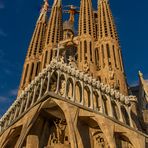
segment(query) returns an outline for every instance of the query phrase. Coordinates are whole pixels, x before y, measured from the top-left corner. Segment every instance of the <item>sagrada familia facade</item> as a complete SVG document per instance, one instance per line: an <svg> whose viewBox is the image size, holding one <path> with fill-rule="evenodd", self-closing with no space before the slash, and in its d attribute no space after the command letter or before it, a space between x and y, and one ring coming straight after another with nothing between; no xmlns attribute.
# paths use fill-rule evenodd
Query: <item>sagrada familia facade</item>
<svg viewBox="0 0 148 148"><path fill-rule="evenodd" d="M108 0L98 0L98 10L94 11L92 4L92 0L80 0L80 6L79 11L76 6L71 5L68 10L63 11L62 0L54 0L48 20L49 5L48 0L44 0L44 3L37 21L35 28L27 53L22 74L20 85L17 98L0 120L0 148L144 148L148 147L148 85L144 79L143 74L139 71L139 87L132 87L128 86L125 74L124 67L120 45L114 20L111 11ZM78 31L74 30L75 24L75 15L79 15L78 27ZM63 12L69 13L69 20L63 22Z"/></svg>

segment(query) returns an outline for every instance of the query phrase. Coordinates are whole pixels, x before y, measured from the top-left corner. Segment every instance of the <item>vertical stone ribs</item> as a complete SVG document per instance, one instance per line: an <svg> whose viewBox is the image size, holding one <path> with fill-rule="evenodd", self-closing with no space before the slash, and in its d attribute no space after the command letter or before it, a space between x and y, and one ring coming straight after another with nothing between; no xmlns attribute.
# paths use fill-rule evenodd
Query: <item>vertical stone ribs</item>
<svg viewBox="0 0 148 148"><path fill-rule="evenodd" d="M44 41L46 29L46 18L49 5L48 4L47 0L45 0L44 4L42 8L38 19L36 25L31 41L29 46L26 58L24 65L22 76L22 77L18 94L19 95L22 89L23 90L31 81L31 80L35 78L39 72L40 70L40 66L42 50L43 50L45 41Z"/></svg>
<svg viewBox="0 0 148 148"><path fill-rule="evenodd" d="M94 53L93 46L94 48L94 41L96 37L95 21L94 16L92 5L92 1L90 0L81 0L80 8L79 25L79 39L78 56L78 65L79 69L86 71L84 72L93 73L94 71L94 63L93 59Z"/></svg>
<svg viewBox="0 0 148 148"><path fill-rule="evenodd" d="M127 89L126 79L125 79L123 63L122 59L121 50L119 43L118 37L114 21L112 15L109 5L108 0L99 0L98 5L98 43L96 49L95 55L96 61L97 66L98 76L101 80L103 82L108 84L113 88L120 90L123 94L127 95L128 94Z"/></svg>
<svg viewBox="0 0 148 148"><path fill-rule="evenodd" d="M55 0L52 8L50 18L48 24L46 33L45 46L43 53L42 64L42 69L46 67L47 64L49 64L55 54L55 51L53 51L53 47L57 47L58 43L63 39L63 29L62 12L62 1L60 0Z"/></svg>
<svg viewBox="0 0 148 148"><path fill-rule="evenodd" d="M107 1L108 0L101 0L100 2L99 0L98 9L98 15L99 19L98 23L99 29L98 34L99 32L99 39L101 39L103 37L110 37L115 39L118 40L118 37L114 21L112 15L109 5Z"/></svg>
<svg viewBox="0 0 148 148"><path fill-rule="evenodd" d="M79 36L86 34L88 34L94 37L96 37L95 27L94 20L92 5L92 4L91 0L82 0L81 3L80 9L79 24Z"/></svg>
<svg viewBox="0 0 148 148"><path fill-rule="evenodd" d="M46 44L47 45L53 43L51 44L57 45L58 42L62 40L63 36L63 30L62 15L62 7L61 0L55 0L54 4L51 11L51 15L49 21L47 29Z"/></svg>

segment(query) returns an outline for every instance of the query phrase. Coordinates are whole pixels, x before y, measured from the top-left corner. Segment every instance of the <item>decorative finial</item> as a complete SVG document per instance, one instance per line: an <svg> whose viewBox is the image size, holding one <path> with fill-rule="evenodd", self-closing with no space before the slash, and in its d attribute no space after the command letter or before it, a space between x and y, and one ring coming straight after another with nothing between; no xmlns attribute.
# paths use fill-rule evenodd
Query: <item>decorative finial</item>
<svg viewBox="0 0 148 148"><path fill-rule="evenodd" d="M59 8L61 6L62 0L54 0L54 7L56 4Z"/></svg>
<svg viewBox="0 0 148 148"><path fill-rule="evenodd" d="M143 77L143 74L140 70L139 72L139 76L142 77Z"/></svg>
<svg viewBox="0 0 148 148"><path fill-rule="evenodd" d="M43 9L47 11L49 6L48 0L44 0L44 4Z"/></svg>

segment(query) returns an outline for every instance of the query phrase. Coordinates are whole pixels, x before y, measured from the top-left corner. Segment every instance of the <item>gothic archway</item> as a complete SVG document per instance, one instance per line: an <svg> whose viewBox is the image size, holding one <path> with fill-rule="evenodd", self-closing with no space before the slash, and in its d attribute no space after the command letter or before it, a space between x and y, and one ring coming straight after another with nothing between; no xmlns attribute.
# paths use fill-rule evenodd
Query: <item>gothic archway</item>
<svg viewBox="0 0 148 148"><path fill-rule="evenodd" d="M34 143L38 145L38 147L63 147L70 148L69 132L67 123L64 112L63 111L54 101L48 100L50 101L46 101L46 102L43 106L37 119L32 127L29 132L23 144L23 145L27 147L31 142L32 144Z"/></svg>
<svg viewBox="0 0 148 148"><path fill-rule="evenodd" d="M96 121L89 117L86 117L80 116L78 121L77 125L83 145L84 148L86 147L91 148L98 148L96 147L103 148L109 148L109 146L106 138L102 130L98 124L97 121Z"/></svg>
<svg viewBox="0 0 148 148"><path fill-rule="evenodd" d="M134 148L134 147L130 141L128 137L120 133L115 133L115 139L117 148Z"/></svg>

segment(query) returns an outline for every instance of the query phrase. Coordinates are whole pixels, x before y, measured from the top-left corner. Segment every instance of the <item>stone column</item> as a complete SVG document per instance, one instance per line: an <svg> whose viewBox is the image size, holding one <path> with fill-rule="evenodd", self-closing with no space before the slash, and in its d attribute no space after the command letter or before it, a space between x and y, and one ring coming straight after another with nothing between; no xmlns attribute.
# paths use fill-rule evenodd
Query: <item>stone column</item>
<svg viewBox="0 0 148 148"><path fill-rule="evenodd" d="M102 113L104 113L103 104L102 100L103 102L102 98L101 91L98 91L99 96L99 100L98 101L100 106L100 110L98 110Z"/></svg>
<svg viewBox="0 0 148 148"><path fill-rule="evenodd" d="M94 104L93 93L93 89L91 85L90 92L90 108L93 109L94 109Z"/></svg>
<svg viewBox="0 0 148 148"><path fill-rule="evenodd" d="M49 92L50 85L51 73L52 72L48 72L48 79L47 86L46 93Z"/></svg>
<svg viewBox="0 0 148 148"><path fill-rule="evenodd" d="M27 100L25 108L25 112L27 110L29 105L30 100L30 96L31 92L32 91L28 92Z"/></svg>
<svg viewBox="0 0 148 148"><path fill-rule="evenodd" d="M34 103L36 98L34 97L36 97L36 93L38 86L35 85L34 89L33 92L34 90L33 94L33 98L31 103L31 107Z"/></svg>
<svg viewBox="0 0 148 148"><path fill-rule="evenodd" d="M109 103L109 112L108 113L110 117L114 117L113 112L111 100L106 94L106 97Z"/></svg>
<svg viewBox="0 0 148 148"><path fill-rule="evenodd" d="M27 137L26 144L26 148L39 148L39 139L37 135L28 135Z"/></svg>
<svg viewBox="0 0 148 148"><path fill-rule="evenodd" d="M59 90L60 77L59 71L58 73L57 71L58 75L57 81L56 92L54 93L58 94Z"/></svg>

